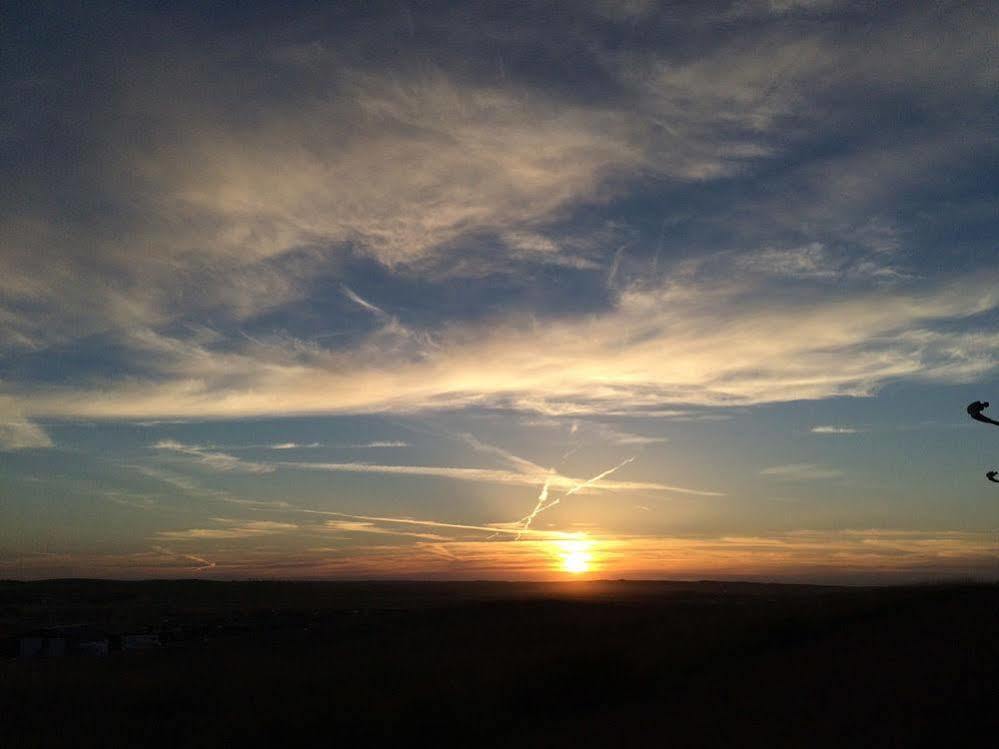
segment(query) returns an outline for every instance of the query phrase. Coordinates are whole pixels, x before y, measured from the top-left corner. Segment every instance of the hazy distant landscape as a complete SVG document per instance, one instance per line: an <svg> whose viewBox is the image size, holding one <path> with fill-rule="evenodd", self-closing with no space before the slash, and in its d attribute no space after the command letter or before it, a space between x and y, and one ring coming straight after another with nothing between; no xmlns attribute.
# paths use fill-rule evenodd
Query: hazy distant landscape
<svg viewBox="0 0 999 749"><path fill-rule="evenodd" d="M416 741L455 746L724 745L816 746L942 745L959 730L988 737L999 725L995 708L999 586L974 584L901 588L858 588L701 582L431 583L115 582L71 580L0 584L0 637L10 645L21 630L81 622L112 632L147 630L163 633L163 645L139 652L112 652L106 657L17 658L10 648L0 664L4 746L200 746L289 744L317 739L346 746L412 744Z"/></svg>

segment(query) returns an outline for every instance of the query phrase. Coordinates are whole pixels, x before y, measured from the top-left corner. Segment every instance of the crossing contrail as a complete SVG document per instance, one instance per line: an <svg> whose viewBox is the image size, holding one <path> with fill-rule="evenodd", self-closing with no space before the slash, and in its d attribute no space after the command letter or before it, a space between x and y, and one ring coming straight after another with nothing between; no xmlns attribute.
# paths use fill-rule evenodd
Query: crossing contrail
<svg viewBox="0 0 999 749"><path fill-rule="evenodd" d="M531 524L538 515L559 504L561 500L591 486L635 460L634 455L619 464L583 482L577 484L560 497L549 501L548 494L551 477L547 478L538 497L537 503L532 511L518 522L521 527L515 540L519 540L523 532L529 530Z"/></svg>
<svg viewBox="0 0 999 749"><path fill-rule="evenodd" d="M551 482L551 477L547 477L538 496L536 504L532 512L518 521L518 523L521 527L515 539L519 541L524 531L528 530L531 522L537 515L545 509L548 498L549 487Z"/></svg>

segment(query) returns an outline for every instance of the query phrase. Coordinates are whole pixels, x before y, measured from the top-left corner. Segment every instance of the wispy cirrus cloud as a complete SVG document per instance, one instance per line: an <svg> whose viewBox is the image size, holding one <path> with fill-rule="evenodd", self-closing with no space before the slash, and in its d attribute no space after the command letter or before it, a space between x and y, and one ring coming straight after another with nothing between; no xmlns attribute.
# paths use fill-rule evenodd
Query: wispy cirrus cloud
<svg viewBox="0 0 999 749"><path fill-rule="evenodd" d="M257 462L244 460L228 454L215 451L208 447L197 445L188 445L169 439L160 441L151 446L156 450L172 452L193 458L200 464L213 470L221 472L259 473L269 473L275 470L274 466Z"/></svg>
<svg viewBox="0 0 999 749"><path fill-rule="evenodd" d="M868 247L866 252L835 252L818 242L813 242L805 246L792 248L767 248L756 251L722 255L716 262L723 260L732 263L742 271L787 279L814 281L850 281L856 283L889 283L911 279L912 275L894 266L890 257L891 252L884 249L884 238L864 237L875 243L873 247Z"/></svg>
<svg viewBox="0 0 999 749"><path fill-rule="evenodd" d="M434 519L362 515L332 511L302 510L308 514L344 518L350 521L358 521L368 523L385 523L396 525L425 527L460 532L487 533L491 535L503 535L515 538L524 535L530 535L539 538L561 538L570 537L574 534L561 531L541 530L521 527L519 523L500 522L483 525L464 523L439 521Z"/></svg>
<svg viewBox="0 0 999 749"><path fill-rule="evenodd" d="M588 424L582 431L587 439L600 443L624 446L645 446L665 443L669 441L667 437L659 435L646 435L623 431L601 423ZM571 433L578 436L579 428L578 422L574 425L578 428ZM580 437L579 445L583 445L583 438Z"/></svg>
<svg viewBox="0 0 999 749"><path fill-rule="evenodd" d="M409 447L411 443L395 440L377 440L363 443L339 444L326 444L319 442L311 442L305 443L289 441L262 445L237 445L227 446L226 449L235 450L245 450L265 448L271 450L292 450L315 449L324 447L335 448L369 449L386 448L398 448Z"/></svg>
<svg viewBox="0 0 999 749"><path fill-rule="evenodd" d="M548 482L550 486L570 490L577 489L587 481L545 471L530 473L493 469L437 466L386 465L355 463L283 462L283 466L302 470L336 472L436 477L467 481L513 485L538 486ZM656 482L603 480L586 488L591 491L634 492L648 491L676 493L712 497L723 496L722 493L669 485Z"/></svg>
<svg viewBox="0 0 999 749"><path fill-rule="evenodd" d="M950 96L979 97L996 79L980 65L995 20L967 7L946 16L944 45L920 43L942 20L915 10L884 15L877 30L836 35L818 21L791 34L778 22L752 33L706 35L699 53L674 55L667 45L623 50L580 26L588 63L604 76L615 97L576 95L541 82L458 75L448 63L403 75L332 57L336 44L322 38L295 45L297 52L258 48L256 40L233 38L265 72L275 65L308 93L257 112L252 127L233 127L224 107L210 106L213 95L237 112L242 104L222 61L203 50L173 72L149 65L138 53L122 98L129 105L111 121L157 123L144 143L119 150L107 169L78 171L104 175L109 183L91 186L121 213L115 225L66 224L63 216L95 212L21 207L5 225L4 297L16 300L0 316L11 341L33 349L100 332L128 350L135 365L153 344L137 340L137 327L162 332L175 322L212 310L228 325L311 295L316 278L339 279L343 257L356 252L404 275L482 274L498 267L516 276L526 270L510 258L562 257L564 244L556 226L569 213L627 194L650 176L683 184L737 176L802 138L820 138L829 124L824 103L848 82L879 90L883 85L935 108ZM208 336L178 336L140 375L193 400L231 370L239 381L224 398L203 397L217 415L274 406L322 412L324 398L311 397L294 375L346 394L326 410L388 408L395 391L403 408L458 396L458 403L502 398L541 409L582 409L585 398L542 387L505 391L472 375L458 350L481 355L509 343L510 353L544 359L551 343L536 335L516 346L516 321L479 346L469 345L481 332L449 319L441 353L427 357L443 370L459 365L437 393L417 394L383 381L366 403L330 373L360 367L368 386L381 366L372 340L364 354L289 346L240 347L229 328ZM931 140L914 137L881 154L875 169L867 152L852 151L836 162L810 160L784 188L748 208L758 224L821 225L848 243L868 243L877 255L899 238L862 240L858 231L876 219L844 201L865 201L874 192L893 194L898 181L952 159L959 138L934 132ZM730 253L736 266L786 277L825 277L844 268L828 238L802 237L800 244L753 244ZM728 370L722 379L733 386L673 393L677 401L728 403L870 392L889 372L857 374L850 382L821 384L813 370L791 377L800 395L775 393L764 371L755 395L746 381ZM666 365L637 361L626 340L623 360L608 377L610 388L636 391L674 385ZM568 368L570 388L584 392L603 379L578 375L594 368L578 341L553 351ZM609 332L640 326L618 307L602 311L592 355L619 351ZM615 259L620 243L608 244L586 258L612 273L625 298L636 298ZM412 364L429 351L423 339L396 353L415 376L439 374ZM501 251L474 256L461 248L485 235L498 237ZM680 326L699 322L682 317L669 336L645 329L663 346L685 348ZM690 20L706 31L732 22L692 8ZM373 314L391 317L383 308L344 284L346 297ZM852 278L892 268L850 259ZM558 325L567 340L584 334L585 320ZM729 327L734 298L707 322ZM673 21L652 13L651 21L674 33ZM742 230L744 217L729 213L719 217ZM73 249L87 235L87 263ZM726 345L725 335L703 335L705 342ZM24 122L18 136L28 140L36 129ZM547 49L528 26L524 38ZM149 94L160 89L175 92L165 99ZM488 259L502 253L500 267Z"/></svg>
<svg viewBox="0 0 999 749"><path fill-rule="evenodd" d="M566 101L508 86L458 83L444 71L428 71L405 82L381 72L326 65L324 89L335 94L258 121L256 128L234 129L210 107L184 108L228 76L203 60L201 86L169 104L138 92L122 92L133 110L116 114L163 125L149 134L150 150L120 150L114 162L119 183L138 188L112 197L111 183L101 186L129 226L129 242L140 242L147 250L136 255L97 223L67 226L54 207L48 220L32 216L0 226L6 262L20 271L6 277L5 297L20 303L0 307L0 341L31 350L67 340L79 333L101 333L140 323L159 325L201 311L220 310L234 319L245 319L308 295L312 278L335 275L351 246L387 265L426 263L476 274L488 258L440 264L460 236L494 233L548 219L576 203L600 200L611 176L642 163L642 147L634 143L627 114ZM565 259L556 251L541 252L523 231L510 240L510 255L585 266L587 261ZM81 261L73 250L75 235L92 236L91 265ZM389 323L391 316L344 285L346 297ZM158 73L136 61L133 72L154 88ZM61 255L61 266L39 264L37 252ZM102 289L97 296L82 295L80 286Z"/></svg>
<svg viewBox="0 0 999 749"><path fill-rule="evenodd" d="M824 480L840 478L844 475L843 471L811 463L796 463L769 467L760 471L761 475L784 480Z"/></svg>
<svg viewBox="0 0 999 749"><path fill-rule="evenodd" d="M293 532L299 529L298 525L291 523L272 521L241 521L228 519L216 518L216 522L224 526L212 528L193 528L181 530L165 531L160 531L155 534L157 539L176 541L239 539Z"/></svg>
<svg viewBox="0 0 999 749"><path fill-rule="evenodd" d="M394 528L388 528L383 525L378 525L370 521L348 520L327 520L323 527L333 532L348 533L361 533L390 536L408 537L434 541L448 540L448 537L432 533L425 533L399 530Z"/></svg>
<svg viewBox="0 0 999 749"><path fill-rule="evenodd" d="M832 434L836 435L855 434L862 432L863 430L851 427L828 425L822 425L818 426L815 426L810 429L810 432L816 434Z"/></svg>
<svg viewBox="0 0 999 749"><path fill-rule="evenodd" d="M995 371L999 358L999 335L987 330L955 330L953 323L996 309L999 299L993 279L979 276L923 290L882 290L805 300L794 295L754 295L760 289L747 282L709 284L692 280L655 286L631 285L605 314L554 322L541 328L515 318L481 329L475 324L451 327L434 348L301 349L277 343L246 342L241 348L221 350L192 341L154 337L150 343L160 375L147 383L96 390L65 388L24 389L18 404L27 416L104 418L233 417L267 414L379 412L475 406L496 406L558 414L656 412L678 404L720 407L839 396L869 396L885 383L902 380L966 382ZM217 467L239 465L219 457Z"/></svg>
<svg viewBox="0 0 999 749"><path fill-rule="evenodd" d="M193 572L204 572L212 569L216 567L216 563L202 556L188 553L178 552L162 546L154 545L152 548L153 552L163 554L170 558L194 563Z"/></svg>
<svg viewBox="0 0 999 749"><path fill-rule="evenodd" d="M25 419L15 418L0 422L0 450L15 450L45 448L53 447L54 443L47 433L38 425Z"/></svg>
<svg viewBox="0 0 999 749"><path fill-rule="evenodd" d="M174 440L162 440L153 445L155 449L169 451L192 457L200 464L221 472L270 473L280 467L314 471L438 477L466 481L520 485L533 485L544 484L573 493L588 490L623 491L660 491L701 496L723 496L722 493L676 486L655 482L635 482L599 479L584 480L571 478L543 468L497 447L480 442L471 435L460 435L479 451L496 454L511 463L518 470L512 471L494 469L439 466L387 465L352 462L343 463L286 461L276 464L266 464L243 460L229 454L216 452L204 446L183 444ZM182 476L178 485L187 490L198 487Z"/></svg>
<svg viewBox="0 0 999 749"><path fill-rule="evenodd" d="M196 309L223 309L241 320L309 294L316 275L339 276L341 258L356 250L392 268L406 266L440 274L506 267L512 256L575 261L553 228L567 213L623 195L650 177L676 182L705 182L747 173L756 164L844 128L884 92L923 103L931 136L948 128L933 115L989 94L997 78L986 64L996 20L981 8L957 3L940 12L910 6L883 13L863 29L800 13L792 31L768 3L737 3L725 13L707 6L667 15L647 2L584 4L571 30L531 19L547 18L546 4L527 3L516 21L515 59L527 44L544 59L569 49L601 85L595 91L503 67L501 76L465 70L471 56L442 54L429 66L418 44L392 43L401 63L394 71L372 64L370 51L386 38L377 24L337 21L343 35L318 22L312 38L262 44L254 35L234 32L228 42L248 63L247 76L232 76L230 57L196 45L169 70L149 63L148 46L94 36L93 44L110 43L132 73L125 79L92 69L94 81L117 95L83 102L57 86L43 87L42 103L87 116L63 117L66 122L111 122L102 134L107 149L82 150L72 166L82 183L74 193L61 186L62 169L39 170L24 187L38 199L11 206L3 226L5 300L0 323L11 344L31 348L79 334L119 328L135 321L163 325ZM798 195L813 224L854 226L867 216L842 204L885 192L953 157L954 148L928 149L922 139L906 142L908 157L883 156L870 177L857 166L886 151L882 143L864 143L839 162L812 158L806 188L779 190L774 202ZM461 27L448 41L470 51L510 36L509 29L453 23L453 9L425 10L438 21L421 25L420 34ZM636 7L662 44L620 45L592 15L598 6L617 10L598 12L627 31L636 16L620 9ZM45 143L29 108L9 126L11 140L30 150ZM502 237L499 264L461 252L458 242L489 234ZM281 77L286 92L254 110L255 81ZM156 30L159 17L150 21L151 44L168 54L180 40ZM803 225L795 211L773 209L763 221ZM106 220L82 210L91 194L103 195ZM604 269L617 245L582 261ZM698 28L696 52L683 50L690 28ZM138 125L148 134L139 143L127 136ZM732 25L747 15L757 17L743 29ZM954 130L967 137L971 121ZM75 251L85 235L86 253ZM783 3L800 11L805 2Z"/></svg>
<svg viewBox="0 0 999 749"><path fill-rule="evenodd" d="M26 418L22 409L15 399L0 396L0 450L14 450L44 448L52 447L54 443L42 427Z"/></svg>
<svg viewBox="0 0 999 749"><path fill-rule="evenodd" d="M549 473L545 468L532 461L528 460L498 446L485 443L468 433L464 433L457 436L478 452L498 457L522 474L536 476Z"/></svg>

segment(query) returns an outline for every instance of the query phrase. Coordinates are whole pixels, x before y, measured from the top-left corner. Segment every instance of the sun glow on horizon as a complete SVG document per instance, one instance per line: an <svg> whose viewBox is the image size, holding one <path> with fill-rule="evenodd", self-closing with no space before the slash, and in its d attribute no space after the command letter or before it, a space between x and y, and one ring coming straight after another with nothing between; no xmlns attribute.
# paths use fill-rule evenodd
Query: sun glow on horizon
<svg viewBox="0 0 999 749"><path fill-rule="evenodd" d="M561 569L565 572L576 575L585 573L590 571L593 559L590 550L593 544L587 540L568 540L557 542L558 554L561 561Z"/></svg>

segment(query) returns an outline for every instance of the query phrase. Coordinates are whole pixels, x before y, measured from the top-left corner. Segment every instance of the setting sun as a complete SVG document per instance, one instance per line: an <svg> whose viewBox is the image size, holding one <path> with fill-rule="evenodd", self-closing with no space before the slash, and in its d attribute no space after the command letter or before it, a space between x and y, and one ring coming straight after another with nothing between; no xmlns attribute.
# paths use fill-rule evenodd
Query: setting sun
<svg viewBox="0 0 999 749"><path fill-rule="evenodd" d="M561 570L573 574L580 574L590 571L592 557L589 550L593 542L578 540L558 542L559 554L561 561Z"/></svg>
<svg viewBox="0 0 999 749"><path fill-rule="evenodd" d="M588 571L589 558L584 552L572 552L565 557L563 563L563 567L565 571L576 574Z"/></svg>

